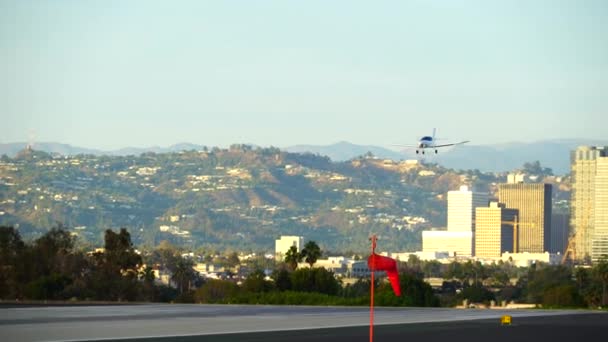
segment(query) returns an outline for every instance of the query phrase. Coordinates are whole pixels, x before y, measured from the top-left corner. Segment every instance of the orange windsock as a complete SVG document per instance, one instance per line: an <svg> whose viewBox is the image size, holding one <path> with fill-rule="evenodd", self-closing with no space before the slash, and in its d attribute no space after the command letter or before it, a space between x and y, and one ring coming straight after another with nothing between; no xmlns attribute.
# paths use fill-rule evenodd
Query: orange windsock
<svg viewBox="0 0 608 342"><path fill-rule="evenodd" d="M368 257L368 266L371 271L386 271L388 277L392 286L394 292L396 296L400 296L401 292L399 284L399 279L396 262L394 259L373 253L373 254Z"/></svg>

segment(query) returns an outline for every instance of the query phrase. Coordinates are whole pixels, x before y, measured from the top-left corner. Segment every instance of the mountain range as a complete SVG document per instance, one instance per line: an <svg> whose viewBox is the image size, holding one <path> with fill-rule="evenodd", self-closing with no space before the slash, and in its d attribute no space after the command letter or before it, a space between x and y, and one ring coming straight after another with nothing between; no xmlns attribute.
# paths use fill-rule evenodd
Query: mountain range
<svg viewBox="0 0 608 342"><path fill-rule="evenodd" d="M583 139L558 139L533 142L518 142L488 145L479 145L469 144L441 150L436 154L427 152L426 156L416 155L414 149L398 151L386 147L370 145L358 145L343 141L328 145L298 145L286 147L281 149L289 152L308 153L317 154L329 157L332 161L346 161L371 152L376 157L395 160L423 158L428 162L434 162L449 168L466 170L477 169L483 172L500 172L513 170L521 167L524 163L538 160L543 166L551 168L555 174L562 175L570 172L570 151L581 145L589 145L602 146L608 145L608 140L598 141ZM175 152L186 150L203 150L206 146L189 143L181 143L165 147L154 146L141 148L129 147L116 150L105 151L52 142L35 143L34 149L41 151L66 155L86 154L119 156L132 155L137 155L148 152L159 153ZM21 142L0 144L0 153L13 157L28 144Z"/></svg>
<svg viewBox="0 0 608 342"><path fill-rule="evenodd" d="M396 160L409 159L419 159L423 158L428 162L434 162L449 168L464 170L478 169L483 172L503 172L521 168L524 163L538 161L545 167L551 168L556 175L563 175L570 172L570 152L581 145L600 146L608 146L608 140L599 141L584 139L554 139L527 143L521 142L487 145L480 145L468 144L440 150L435 154L428 150L426 156L416 155L414 148L401 151L396 151L382 147L357 145L346 142L340 142L330 145L323 146L313 145L299 145L286 148L288 152L309 152L327 156L336 161L346 160L369 152L378 157Z"/></svg>

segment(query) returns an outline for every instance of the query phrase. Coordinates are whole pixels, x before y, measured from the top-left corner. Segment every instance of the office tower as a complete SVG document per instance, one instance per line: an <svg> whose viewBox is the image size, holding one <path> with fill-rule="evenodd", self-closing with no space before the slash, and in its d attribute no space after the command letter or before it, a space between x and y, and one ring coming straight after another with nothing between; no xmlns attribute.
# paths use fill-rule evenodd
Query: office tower
<svg viewBox="0 0 608 342"><path fill-rule="evenodd" d="M435 231L427 233L423 232L423 251L439 252L444 251L454 253L458 256L474 256L474 238L475 222L474 220L475 208L479 206L487 206L489 195L486 193L471 192L467 186L461 186L459 190L455 191L448 191L447 196L448 207L447 214L447 231Z"/></svg>
<svg viewBox="0 0 608 342"><path fill-rule="evenodd" d="M476 207L475 255L478 257L499 257L505 252L513 252L514 232L514 227L517 223L518 210L514 209L507 209L503 203L491 202L489 207Z"/></svg>
<svg viewBox="0 0 608 342"><path fill-rule="evenodd" d="M595 214L601 208L606 214L606 193L608 189L606 185L606 173L605 164L608 157L608 147L597 147L581 146L571 153L572 190L571 195L571 214L570 225L574 243L574 260L581 262L599 258L604 243L602 238L606 233L604 214L600 213L597 218ZM598 240L595 244L595 255L592 250L595 237L596 218L598 221Z"/></svg>
<svg viewBox="0 0 608 342"><path fill-rule="evenodd" d="M516 248L515 252L519 252L542 253L550 250L550 243L552 204L551 205L552 187L550 184L532 183L516 183L512 184L498 184L498 199L500 203L504 203L507 209L517 209L519 213L517 231L515 234L518 241L514 241Z"/></svg>
<svg viewBox="0 0 608 342"><path fill-rule="evenodd" d="M550 252L564 254L566 249L569 235L569 229L570 215L562 213L553 213L551 221L551 245Z"/></svg>
<svg viewBox="0 0 608 342"><path fill-rule="evenodd" d="M480 206L484 207L488 205L489 197L488 193L478 193L469 190L467 186L461 186L459 190L455 191L448 191L447 196L448 207L447 216L447 231L423 231L422 235L423 245L423 252L447 252L456 256L462 256L469 257L474 255L475 208Z"/></svg>
<svg viewBox="0 0 608 342"><path fill-rule="evenodd" d="M595 192L594 196L595 200L594 221L593 219L594 229L592 243L591 258L593 262L597 261L603 256L608 257L608 157L607 157L597 159L595 181Z"/></svg>
<svg viewBox="0 0 608 342"><path fill-rule="evenodd" d="M447 198L448 205L447 218L447 231L475 231L475 207L487 207L489 200L489 195L486 193L481 193L470 191L467 186L461 186L459 190L455 191L448 191Z"/></svg>

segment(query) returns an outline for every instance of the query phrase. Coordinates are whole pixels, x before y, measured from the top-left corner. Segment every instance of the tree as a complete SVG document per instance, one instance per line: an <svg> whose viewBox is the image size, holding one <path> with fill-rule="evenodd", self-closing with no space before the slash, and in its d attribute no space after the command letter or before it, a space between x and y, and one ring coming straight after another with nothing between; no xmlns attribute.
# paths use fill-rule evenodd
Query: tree
<svg viewBox="0 0 608 342"><path fill-rule="evenodd" d="M193 281L195 280L196 274L192 267L193 267L192 261L184 258L180 258L177 262L171 278L176 284L178 289L179 293L182 294L189 290Z"/></svg>
<svg viewBox="0 0 608 342"><path fill-rule="evenodd" d="M305 262L309 264L311 268L312 268L314 264L322 254L322 252L320 248L315 241L308 241L305 245L301 253L301 258L304 258Z"/></svg>
<svg viewBox="0 0 608 342"><path fill-rule="evenodd" d="M245 291L254 293L267 292L272 289L272 283L265 279L265 275L263 271L258 269L251 273L250 273L244 281L242 286Z"/></svg>
<svg viewBox="0 0 608 342"><path fill-rule="evenodd" d="M362 297L367 297L370 295L371 283L371 278L359 278L356 282L352 284L348 284L343 288L343 292L344 296L351 298ZM377 279L376 281L375 283L377 283Z"/></svg>
<svg viewBox="0 0 608 342"><path fill-rule="evenodd" d="M463 269L463 265L461 263L454 261L448 265L446 272L444 274L444 279L448 280L453 279L457 279L464 283L464 281L466 278L465 273Z"/></svg>
<svg viewBox="0 0 608 342"><path fill-rule="evenodd" d="M541 177L554 175L553 174L553 172L551 168L543 168L538 160L531 163L528 162L524 163L523 167L523 171L530 174L535 175L541 176Z"/></svg>
<svg viewBox="0 0 608 342"><path fill-rule="evenodd" d="M220 303L228 301L231 297L235 296L238 292L238 286L232 282L226 280L222 280L210 279L205 284L195 291L194 300L199 303Z"/></svg>
<svg viewBox="0 0 608 342"><path fill-rule="evenodd" d="M120 232L116 233L109 229L105 231L104 239L105 243L103 252L94 253L92 257L93 263L93 267L92 271L89 275L89 288L93 292L96 299L105 300L136 300L139 286L138 279L138 269L142 263L142 259L140 255L136 253L129 234L125 228L121 228Z"/></svg>
<svg viewBox="0 0 608 342"><path fill-rule="evenodd" d="M33 248L34 250L33 254L36 259L35 265L35 274L43 276L49 275L53 273L66 273L67 260L73 252L74 243L74 239L68 231L64 230L62 226L57 227L52 229L35 241Z"/></svg>
<svg viewBox="0 0 608 342"><path fill-rule="evenodd" d="M416 255L412 254L410 255L409 256L407 262L407 267L416 270L420 270L422 262L421 261Z"/></svg>
<svg viewBox="0 0 608 342"><path fill-rule="evenodd" d="M226 259L226 265L232 268L233 268L239 265L240 264L240 260L238 254L235 252L231 252Z"/></svg>
<svg viewBox="0 0 608 342"><path fill-rule="evenodd" d="M423 271L425 275L425 277L440 277L441 275L441 264L439 261L435 260L431 260L424 263L423 267Z"/></svg>
<svg viewBox="0 0 608 342"><path fill-rule="evenodd" d="M175 270L177 262L181 258L179 249L166 240L162 240L157 247L147 259L146 263L157 264L162 268L167 269L173 272Z"/></svg>
<svg viewBox="0 0 608 342"><path fill-rule="evenodd" d="M551 289L564 286L575 285L574 281L572 279L572 273L570 269L562 265L554 266L539 264L541 265L533 264L528 270L527 279L523 280L528 282L525 286L525 295L529 303L542 303L544 294Z"/></svg>
<svg viewBox="0 0 608 342"><path fill-rule="evenodd" d="M544 307L581 307L584 303L577 290L575 286L571 284L569 285L562 285L551 288L544 292L543 297L543 303L542 301Z"/></svg>
<svg viewBox="0 0 608 342"><path fill-rule="evenodd" d="M106 230L104 240L105 240L104 253L107 263L120 272L124 272L135 271L142 263L142 259L140 255L136 253L129 233L125 228L121 228L120 232L117 234L110 229Z"/></svg>
<svg viewBox="0 0 608 342"><path fill-rule="evenodd" d="M147 266L142 270L140 271L139 275L140 279L146 283L153 283L155 279L155 275L153 267Z"/></svg>
<svg viewBox="0 0 608 342"><path fill-rule="evenodd" d="M24 257L23 264L30 264L28 271L30 275L24 285L27 297L34 299L51 299L58 300L76 297L82 297L87 291L87 286L85 276L90 269L89 259L83 252L74 250L75 241L70 232L64 229L62 225L58 225L33 242L29 248L28 255Z"/></svg>
<svg viewBox="0 0 608 342"><path fill-rule="evenodd" d="M334 295L338 293L340 289L340 284L335 278L333 272L329 271L324 268L302 268L304 269L299 269L292 272L290 278L291 278L292 290L304 292L313 292L322 293L330 295Z"/></svg>
<svg viewBox="0 0 608 342"><path fill-rule="evenodd" d="M155 276L154 270L151 266L147 266L139 272L139 278L143 283L144 296L146 300L151 301L155 300L155 288L154 284Z"/></svg>
<svg viewBox="0 0 608 342"><path fill-rule="evenodd" d="M280 291L284 291L291 290L291 280L289 274L289 273L286 269L282 268L278 270L275 270L271 276L275 283L275 287Z"/></svg>
<svg viewBox="0 0 608 342"><path fill-rule="evenodd" d="M297 247L293 246L291 246L285 255L284 261L288 264L291 270L294 271L297 267L298 263L302 258L300 253L298 252Z"/></svg>
<svg viewBox="0 0 608 342"><path fill-rule="evenodd" d="M481 303L482 302L488 302L495 299L494 295L479 282L477 282L472 285L465 285L460 295L463 299L467 299L471 302Z"/></svg>
<svg viewBox="0 0 608 342"><path fill-rule="evenodd" d="M428 307L439 306L439 300L433 293L432 287L421 279L406 273L405 274L399 274L400 286L403 291L402 296L399 297L395 296L390 283L385 281L381 282L377 289L377 293L375 297L375 301L378 306L409 306Z"/></svg>
<svg viewBox="0 0 608 342"><path fill-rule="evenodd" d="M601 283L601 305L604 306L608 305L608 292L607 294L608 286L608 256L603 255L599 260L595 266L594 264L593 271L593 275L595 279Z"/></svg>
<svg viewBox="0 0 608 342"><path fill-rule="evenodd" d="M20 296L21 289L19 285L22 281L25 275L24 265L20 260L26 251L26 247L18 231L12 227L0 226L0 298L14 299Z"/></svg>

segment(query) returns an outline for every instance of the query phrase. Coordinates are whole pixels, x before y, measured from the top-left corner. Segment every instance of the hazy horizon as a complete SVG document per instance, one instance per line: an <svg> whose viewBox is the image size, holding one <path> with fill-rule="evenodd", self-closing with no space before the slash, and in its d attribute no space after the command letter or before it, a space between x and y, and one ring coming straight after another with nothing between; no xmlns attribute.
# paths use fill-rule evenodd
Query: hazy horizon
<svg viewBox="0 0 608 342"><path fill-rule="evenodd" d="M168 148L184 144L189 145L197 145L209 148L217 147L220 148L227 148L234 144L242 144L251 146L255 146L263 148L274 147L282 149L303 146L308 146L321 147L337 145L343 143L359 146L368 146L379 147L398 152L405 148L393 145L367 144L358 144L345 140L323 144L305 143L281 146L275 145L263 145L245 142L235 142L224 145L199 143L184 141L162 145L157 144L149 145L131 145L119 146L115 148L106 149L93 146L66 143L59 141L33 141L34 151L37 144L57 144L92 150L97 150L101 152L110 152L125 149L129 149ZM594 146L603 146L608 144L608 138L604 139L574 138L549 138L549 139L533 141L511 141L482 144L476 144L472 142L467 143L466 146L488 146L499 147L503 145L529 144L539 142L559 142L582 141L589 142L585 145ZM32 143L27 141L9 141L5 142L0 140L0 144L21 144L25 147ZM407 141L404 143L410 143L413 141Z"/></svg>
<svg viewBox="0 0 608 342"><path fill-rule="evenodd" d="M604 44L608 29L608 3L604 1L515 1L509 2L465 1L453 3L437 1L322 2L258 1L254 2L148 1L22 1L0 0L0 116L3 126L0 143L30 141L62 143L91 149L112 150L129 147L170 146L181 142L224 147L237 142L262 146L327 145L343 141L361 145L408 144L437 128L439 137L451 140L465 139L476 145L560 139L606 140L601 120L608 112L608 44Z"/></svg>

